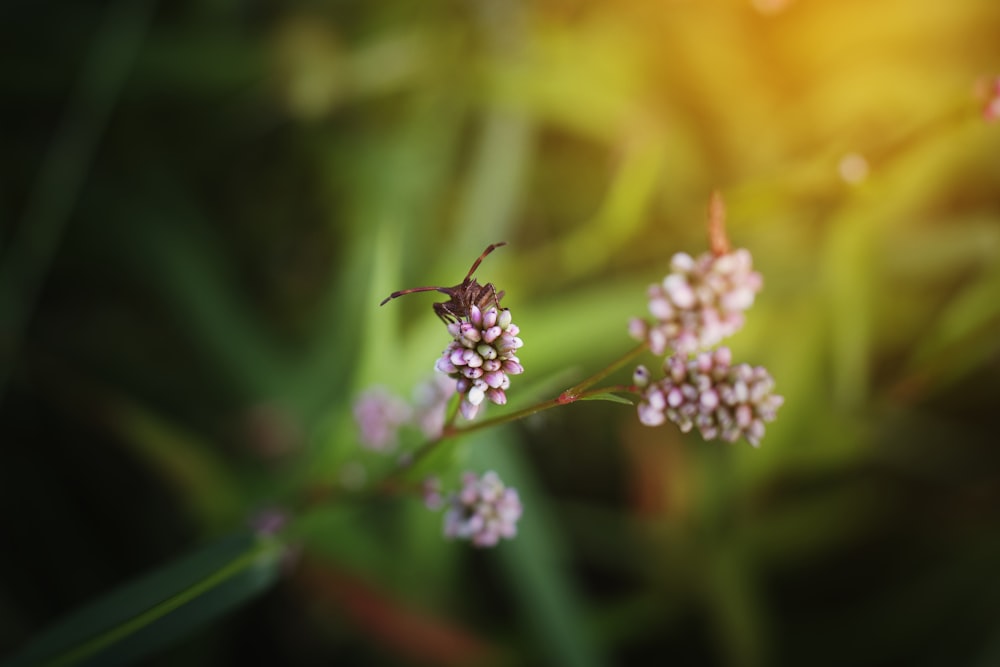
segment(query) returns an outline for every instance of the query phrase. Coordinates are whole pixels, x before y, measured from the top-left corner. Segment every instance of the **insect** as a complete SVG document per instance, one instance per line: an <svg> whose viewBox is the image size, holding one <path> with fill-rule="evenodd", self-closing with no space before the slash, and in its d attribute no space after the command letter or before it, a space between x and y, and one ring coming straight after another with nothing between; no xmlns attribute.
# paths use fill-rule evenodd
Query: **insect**
<svg viewBox="0 0 1000 667"><path fill-rule="evenodd" d="M452 287L427 286L407 289L394 292L381 302L379 306L383 306L389 301L400 296L417 292L436 291L447 295L451 298L447 301L433 304L434 313L446 323L459 320L468 317L470 308L474 305L484 310L492 301L499 309L499 301L504 295L504 291L497 291L492 283L481 285L472 276L484 258L497 248L506 245L506 242L498 242L488 246L472 265L467 274L461 283Z"/></svg>

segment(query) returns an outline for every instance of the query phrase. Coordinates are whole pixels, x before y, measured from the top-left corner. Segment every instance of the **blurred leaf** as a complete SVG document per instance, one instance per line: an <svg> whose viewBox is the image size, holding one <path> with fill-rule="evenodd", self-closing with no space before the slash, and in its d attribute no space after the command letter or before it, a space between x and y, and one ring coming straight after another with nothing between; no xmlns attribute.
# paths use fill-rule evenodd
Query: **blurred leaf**
<svg viewBox="0 0 1000 667"><path fill-rule="evenodd" d="M918 228L909 227L908 233L895 235L891 242L893 252L887 253L886 260L891 277L904 281L913 281L917 284L931 284L941 281L946 281L969 271L987 267L996 262L1000 254L1000 226L994 216L986 212L978 212L971 215L958 217L951 216L940 224L924 225Z"/></svg>
<svg viewBox="0 0 1000 667"><path fill-rule="evenodd" d="M827 242L823 268L828 281L829 299L829 323L831 339L832 380L836 401L843 406L853 407L863 404L869 393L869 370L872 329L871 325L872 309L870 286L875 283L874 267L873 230L878 229L870 213L859 205L845 210L832 221L830 236Z"/></svg>
<svg viewBox="0 0 1000 667"><path fill-rule="evenodd" d="M150 0L136 2L128 0L111 4L103 13L100 25L81 61L78 79L54 137L47 141L44 163L28 197L19 233L0 258L0 397L2 397L15 361L19 356L25 328L33 313L39 293L66 226L76 206L102 137L151 21L155 3Z"/></svg>
<svg viewBox="0 0 1000 667"><path fill-rule="evenodd" d="M509 592L518 608L522 631L530 633L535 645L534 652L544 663L580 667L605 664L599 640L589 629L582 614L581 594L567 570L568 558L561 543L559 525L547 507L546 497L536 483L529 468L513 448L513 442L500 433L487 433L469 439L470 459L476 468L496 470L505 484L516 488L524 508L524 516L519 523L517 539L499 544L493 553L506 578Z"/></svg>
<svg viewBox="0 0 1000 667"><path fill-rule="evenodd" d="M808 491L794 494L794 502L776 501L769 507L748 519L744 528L743 544L756 558L778 567L821 557L823 553L832 552L848 543L871 534L890 517L897 501L888 491L873 484L847 476L838 484L832 470L827 470L830 479L818 478L809 483L801 481Z"/></svg>
<svg viewBox="0 0 1000 667"><path fill-rule="evenodd" d="M187 335L198 342L213 364L249 396L267 395L278 386L287 370L272 332L260 325L246 293L239 289L232 256L227 253L222 239L204 220L196 205L181 191L169 197L173 211L147 211L142 226L134 225L124 214L117 227L131 251L127 257L135 273L151 283L153 287L171 306L179 321L184 322Z"/></svg>
<svg viewBox="0 0 1000 667"><path fill-rule="evenodd" d="M521 261L530 273L540 276L553 271L553 266L558 267L560 281L569 284L612 263L616 255L641 231L655 194L660 186L665 158L665 139L654 126L636 128L622 141L616 167L599 208L591 218L577 224L570 233L553 241L550 247L531 249Z"/></svg>
<svg viewBox="0 0 1000 667"><path fill-rule="evenodd" d="M210 97L218 94L218 90L243 88L259 80L263 69L259 50L256 43L241 32L241 26L233 25L227 30L219 30L217 26L203 25L198 27L188 26L177 30L163 25L152 34L139 55L136 65L136 75L129 83L131 89L141 93L156 93L169 89L176 96L199 96Z"/></svg>
<svg viewBox="0 0 1000 667"><path fill-rule="evenodd" d="M1000 265L994 265L989 271L960 291L945 308L923 338L922 342L913 355L909 364L911 371L919 374L923 385L929 385L935 391L941 391L957 379L966 375L986 359L993 357L1000 349L1000 338L996 335L1000 322Z"/></svg>
<svg viewBox="0 0 1000 667"><path fill-rule="evenodd" d="M604 393L600 394L583 397L579 400L594 401L605 401L627 405L631 406L635 404L633 401L625 397L609 393Z"/></svg>
<svg viewBox="0 0 1000 667"><path fill-rule="evenodd" d="M454 249L475 253L483 243L483 230L489 230L488 238L496 241L508 239L517 214L533 141L534 128L530 119L523 115L497 110L484 119L475 154L462 195L461 207L457 215L459 234Z"/></svg>
<svg viewBox="0 0 1000 667"><path fill-rule="evenodd" d="M726 544L713 544L706 555L708 586L707 596L715 626L715 634L722 640L721 645L725 653L725 664L737 667L748 667L771 664L771 658L767 654L767 639L765 630L768 620L760 589L754 572L755 562L739 549L738 545Z"/></svg>
<svg viewBox="0 0 1000 667"><path fill-rule="evenodd" d="M34 638L20 653L3 663L3 667L14 667L42 664L55 666L85 664L116 665L134 662L176 641L264 591L278 578L284 549L281 543L244 534L230 536L200 549L162 568L131 582L78 610Z"/></svg>
<svg viewBox="0 0 1000 667"><path fill-rule="evenodd" d="M487 94L492 105L502 108L513 106L537 118L599 138L615 135L621 123L629 121L640 80L637 67L638 45L629 33L627 25L612 14L598 12L570 30L565 26L552 23L539 25L522 58L497 59L487 63Z"/></svg>
<svg viewBox="0 0 1000 667"><path fill-rule="evenodd" d="M521 330L520 336L524 341L524 347L517 352L527 373L546 375L575 371L579 380L605 366L634 345L627 328L629 317L646 313L645 282L606 280L585 290L574 290L543 301L537 300L519 309L516 320ZM573 332L586 332L586 335L573 335Z"/></svg>
<svg viewBox="0 0 1000 667"><path fill-rule="evenodd" d="M167 480L183 503L189 506L191 515L200 521L207 532L216 530L238 518L242 507L240 489L236 486L233 473L205 442L147 410L123 400L114 402L110 406L109 426L119 434L122 442L152 470Z"/></svg>

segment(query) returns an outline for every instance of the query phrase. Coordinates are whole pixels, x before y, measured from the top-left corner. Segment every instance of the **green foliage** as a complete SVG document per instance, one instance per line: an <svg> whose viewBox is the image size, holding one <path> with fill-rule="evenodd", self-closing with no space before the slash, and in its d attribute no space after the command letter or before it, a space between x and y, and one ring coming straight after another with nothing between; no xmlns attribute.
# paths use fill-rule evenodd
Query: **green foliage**
<svg viewBox="0 0 1000 667"><path fill-rule="evenodd" d="M261 540L245 535L234 535L207 546L137 580L131 582L76 611L34 638L31 643L5 664L9 667L28 665L128 664L150 655L257 595L273 583L280 572L282 549L277 542Z"/></svg>

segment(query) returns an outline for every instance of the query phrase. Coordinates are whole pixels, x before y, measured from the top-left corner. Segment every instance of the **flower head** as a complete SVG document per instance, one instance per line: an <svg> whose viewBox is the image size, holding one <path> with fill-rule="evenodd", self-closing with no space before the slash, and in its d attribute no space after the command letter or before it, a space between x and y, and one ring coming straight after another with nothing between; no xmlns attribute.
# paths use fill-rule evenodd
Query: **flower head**
<svg viewBox="0 0 1000 667"><path fill-rule="evenodd" d="M468 320L449 323L448 330L455 339L444 351L436 364L436 369L457 381L456 389L463 396L459 408L466 419L474 419L485 398L498 405L506 404L506 391L510 384L509 375L522 374L523 368L515 353L524 343L518 336L519 328L512 321L509 309L488 308L484 312L474 305L469 310Z"/></svg>
<svg viewBox="0 0 1000 667"><path fill-rule="evenodd" d="M418 385L414 391L414 408L412 421L427 438L436 438L441 435L445 422L448 403L456 390L456 381L452 378L435 373L429 380Z"/></svg>
<svg viewBox="0 0 1000 667"><path fill-rule="evenodd" d="M637 408L640 421L647 426L657 426L668 420L678 425L683 432L689 432L695 425L706 440L718 439L733 442L744 436L753 446L758 446L765 430L765 423L773 420L784 399L773 393L774 381L764 367L752 367L747 364L731 365L731 355L728 348L722 347L712 352L704 352L689 360L677 355L667 359L664 364L665 379L646 385L643 389L643 398Z"/></svg>
<svg viewBox="0 0 1000 667"><path fill-rule="evenodd" d="M360 439L363 445L373 450L382 451L393 448L397 443L399 428L411 418L411 408L402 400L381 387L375 387L362 393L354 403L353 412L360 434Z"/></svg>
<svg viewBox="0 0 1000 667"><path fill-rule="evenodd" d="M478 478L475 473L468 472L463 475L461 489L446 499L447 508L444 518L444 532L447 537L468 540L478 547L495 546L501 538L513 538L516 534L516 524L522 513L522 507L517 491L504 485L495 472L491 471Z"/></svg>
<svg viewBox="0 0 1000 667"><path fill-rule="evenodd" d="M640 340L645 339L655 354L664 354L669 346L677 354L687 354L715 345L741 328L744 322L744 311L750 307L762 285L761 275L752 270L752 256L744 248L723 254L706 253L695 259L685 253L676 253L671 261L671 273L660 283L651 285L648 291L650 312L655 321L651 323L637 318L632 320L629 327L631 336Z"/></svg>

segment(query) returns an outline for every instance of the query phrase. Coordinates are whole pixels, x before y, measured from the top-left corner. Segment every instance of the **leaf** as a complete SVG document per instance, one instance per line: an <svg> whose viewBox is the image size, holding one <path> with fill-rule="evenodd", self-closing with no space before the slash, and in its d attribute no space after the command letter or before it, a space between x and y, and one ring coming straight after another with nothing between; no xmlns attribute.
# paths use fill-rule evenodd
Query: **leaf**
<svg viewBox="0 0 1000 667"><path fill-rule="evenodd" d="M149 468L171 485L183 503L191 509L191 513L209 530L229 524L240 511L239 489L232 475L207 443L201 441L197 435L189 432L143 406L123 398L110 396L107 401L105 413L109 416L110 427L120 434L123 445Z"/></svg>
<svg viewBox="0 0 1000 667"><path fill-rule="evenodd" d="M600 400L623 404L631 406L635 404L630 399L610 393L604 393L583 397L578 400L584 400L588 401L593 400Z"/></svg>
<svg viewBox="0 0 1000 667"><path fill-rule="evenodd" d="M478 434L474 442L470 442L470 466L481 470L492 469L497 471L505 482L516 488L525 508L525 515L519 523L517 538L499 545L490 554L506 582L506 588L516 609L519 623L534 645L533 649L544 663L578 667L594 667L606 663L602 641L589 624L583 595L567 564L571 561L558 520L524 459L502 434Z"/></svg>
<svg viewBox="0 0 1000 667"><path fill-rule="evenodd" d="M263 540L251 534L241 533L221 539L125 585L79 609L38 635L17 655L2 663L2 667L18 667L22 665L113 665L131 663L174 642L267 589L279 576L283 544L274 540Z"/></svg>
<svg viewBox="0 0 1000 667"><path fill-rule="evenodd" d="M999 347L995 333L1000 318L1000 270L994 269L962 288L943 310L932 327L928 329L908 364L911 375L919 379L919 386L941 391L972 372L995 354Z"/></svg>

